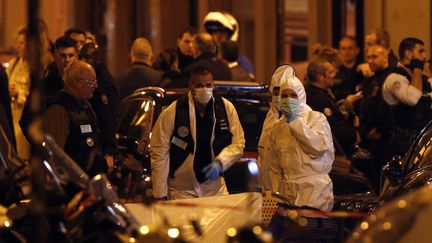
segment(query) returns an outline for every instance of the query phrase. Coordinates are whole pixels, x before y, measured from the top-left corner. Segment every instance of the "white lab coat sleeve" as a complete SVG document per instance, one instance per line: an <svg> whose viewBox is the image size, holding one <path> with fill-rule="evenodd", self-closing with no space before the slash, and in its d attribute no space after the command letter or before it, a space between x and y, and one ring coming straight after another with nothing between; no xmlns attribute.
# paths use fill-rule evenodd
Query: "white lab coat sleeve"
<svg viewBox="0 0 432 243"><path fill-rule="evenodd" d="M269 110L264 121L262 130L258 145L258 157L257 162L259 170L259 174L260 186L265 190L271 190L271 184L269 180L268 171L268 167L269 159L267 153L268 148L270 145L270 134L276 123L275 119L276 119L273 111Z"/></svg>
<svg viewBox="0 0 432 243"><path fill-rule="evenodd" d="M422 96L422 92L410 84L408 80L403 75L393 73L387 77L383 86L383 97L389 105L396 105L388 101L391 99L386 99L387 97L386 92L390 92L396 99L404 104L411 106L415 106L421 97Z"/></svg>
<svg viewBox="0 0 432 243"><path fill-rule="evenodd" d="M170 159L170 142L174 128L174 124L176 109L176 101L165 110L161 113L156 122L153 128L151 137L150 146L151 163L153 191L153 196L156 198L161 198L167 196L168 188L168 179Z"/></svg>
<svg viewBox="0 0 432 243"><path fill-rule="evenodd" d="M312 158L316 158L322 155L328 151L333 147L332 136L331 130L326 118L321 112L311 111L306 113L304 117L299 117L295 120L289 123L292 133L299 143L305 153L309 154Z"/></svg>
<svg viewBox="0 0 432 243"><path fill-rule="evenodd" d="M233 164L239 160L243 154L245 143L244 133L236 110L232 103L224 98L223 99L228 118L229 125L230 131L232 134L232 141L230 145L226 147L217 155L216 155L215 159L221 162L223 167L223 171L226 171Z"/></svg>

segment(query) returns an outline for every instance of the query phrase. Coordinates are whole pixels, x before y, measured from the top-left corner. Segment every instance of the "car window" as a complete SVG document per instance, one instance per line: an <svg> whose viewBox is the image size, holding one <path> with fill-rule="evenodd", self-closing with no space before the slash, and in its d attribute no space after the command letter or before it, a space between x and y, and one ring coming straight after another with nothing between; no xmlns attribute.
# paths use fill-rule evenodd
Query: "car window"
<svg viewBox="0 0 432 243"><path fill-rule="evenodd" d="M138 143L138 150L143 151L150 141L150 134L152 129L153 117L154 113L155 103L153 99L147 98L136 99L130 100L122 104L120 108L119 121L117 132L117 136L131 138L135 139Z"/></svg>
<svg viewBox="0 0 432 243"><path fill-rule="evenodd" d="M404 168L406 168L405 173L409 173L415 170L423 167L428 165L432 165L432 126L429 124L419 136L411 149L408 153L408 158L405 162Z"/></svg>

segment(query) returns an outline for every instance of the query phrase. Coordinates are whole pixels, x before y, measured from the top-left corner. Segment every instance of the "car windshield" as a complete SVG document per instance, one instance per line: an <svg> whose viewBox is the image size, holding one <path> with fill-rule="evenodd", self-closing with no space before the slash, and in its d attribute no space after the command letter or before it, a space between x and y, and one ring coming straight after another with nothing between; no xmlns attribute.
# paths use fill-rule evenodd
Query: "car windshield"
<svg viewBox="0 0 432 243"><path fill-rule="evenodd" d="M409 150L407 158L404 163L405 175L415 170L432 164L432 123L429 123L419 136L416 141L412 146L410 152Z"/></svg>
<svg viewBox="0 0 432 243"><path fill-rule="evenodd" d="M151 98L142 96L138 98L128 100L122 104L120 108L119 125L117 132L118 136L131 138L138 142L138 146L146 146L149 144L150 134L152 129L153 117L154 113L155 101ZM139 151L142 151L146 148L139 147Z"/></svg>

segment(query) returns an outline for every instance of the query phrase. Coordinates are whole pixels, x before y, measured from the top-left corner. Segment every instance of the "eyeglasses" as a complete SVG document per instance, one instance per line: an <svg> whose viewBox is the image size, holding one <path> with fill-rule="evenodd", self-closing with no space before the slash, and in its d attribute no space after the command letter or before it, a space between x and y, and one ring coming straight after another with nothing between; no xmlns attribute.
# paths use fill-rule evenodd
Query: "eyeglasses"
<svg viewBox="0 0 432 243"><path fill-rule="evenodd" d="M81 80L92 86L96 86L98 82L96 78L92 80L84 79L79 79Z"/></svg>

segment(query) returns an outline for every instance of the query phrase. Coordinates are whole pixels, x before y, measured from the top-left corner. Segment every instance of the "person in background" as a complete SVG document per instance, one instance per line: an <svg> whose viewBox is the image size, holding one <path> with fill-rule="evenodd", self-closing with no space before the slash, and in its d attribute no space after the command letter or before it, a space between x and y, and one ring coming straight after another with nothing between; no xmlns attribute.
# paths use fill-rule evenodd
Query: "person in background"
<svg viewBox="0 0 432 243"><path fill-rule="evenodd" d="M194 58L194 38L197 33L197 32L194 28L188 27L182 31L177 40L177 46L178 64L178 68L183 72L184 68L188 66L193 62Z"/></svg>
<svg viewBox="0 0 432 243"><path fill-rule="evenodd" d="M28 32L26 28L21 28L16 37L16 44L17 56L13 58L9 61L9 65L6 70L9 80L9 92L11 99L11 106L14 130L16 140L17 152L22 159L27 160L30 158L30 145L29 143L23 134L19 125L19 121L21 118L25 103L30 92L30 74L29 65L25 55L26 51Z"/></svg>
<svg viewBox="0 0 432 243"><path fill-rule="evenodd" d="M161 80L158 85L163 88L188 88L188 83L187 79L183 77L179 71L178 65L179 61L177 56L178 52L172 48L167 48L162 50L156 58L153 64L153 68L160 71L164 72L162 76Z"/></svg>
<svg viewBox="0 0 432 243"><path fill-rule="evenodd" d="M338 67L338 71L336 75L336 81L332 89L337 100L345 99L349 95L359 91L361 82L364 78L362 74L357 71L357 67L359 64L359 55L360 51L359 47L355 38L348 36L344 36L339 42L338 54L342 64Z"/></svg>
<svg viewBox="0 0 432 243"><path fill-rule="evenodd" d="M220 45L219 47L218 58L227 64L231 71L232 76L234 81L254 81L254 78L252 74L248 73L245 69L240 66L239 65L238 60L237 62L239 55L239 47L237 43L233 41L227 40L229 41L223 41Z"/></svg>
<svg viewBox="0 0 432 243"><path fill-rule="evenodd" d="M214 81L210 70L204 67L197 67L192 70L188 94L174 102L160 114L152 131L150 146L152 178L153 186L153 196L157 199L178 199L202 197L228 194L224 179L221 175L242 156L245 144L244 133L235 108L231 102L219 96L213 96Z"/></svg>
<svg viewBox="0 0 432 243"><path fill-rule="evenodd" d="M85 42L86 40L86 35L85 31L82 30L77 28L69 28L64 32L64 36L67 36L73 39L76 43L77 50L79 51Z"/></svg>
<svg viewBox="0 0 432 243"><path fill-rule="evenodd" d="M281 78L280 95L280 101L276 106L281 115L277 120L269 135L269 139L268 154L272 157L269 161L269 168L268 175L271 182L271 190L279 193L287 199L290 205L301 207L310 207L326 211L330 211L333 207L334 200L333 191L333 185L329 175L335 157L331 130L328 122L326 116L319 112L313 111L306 103L306 97L303 85L299 80L288 75L283 75L277 74L273 76Z"/></svg>
<svg viewBox="0 0 432 243"><path fill-rule="evenodd" d="M184 74L186 77L190 74L191 70L195 69L196 67L203 66L207 68L212 74L215 80L232 80L231 72L227 64L217 59L216 54L216 47L214 43L211 35L206 33L200 33L195 36L194 41L195 55L194 53L195 58L192 64L185 68Z"/></svg>
<svg viewBox="0 0 432 243"><path fill-rule="evenodd" d="M239 25L236 19L230 14L226 12L209 12L204 19L204 26L207 32L212 35L214 41L217 47L219 48L222 41L229 40L237 42L240 33L239 29ZM239 55L238 62L240 66L253 76L255 72L254 67L252 63L244 54L240 53Z"/></svg>
<svg viewBox="0 0 432 243"><path fill-rule="evenodd" d="M149 86L157 86L163 74L163 72L156 70L152 67L151 67L153 59L153 52L152 47L147 39L141 37L134 40L130 51L131 65L127 72L119 80L118 86L119 90L120 98L123 99L134 92L137 89Z"/></svg>

